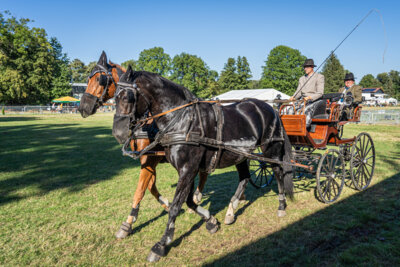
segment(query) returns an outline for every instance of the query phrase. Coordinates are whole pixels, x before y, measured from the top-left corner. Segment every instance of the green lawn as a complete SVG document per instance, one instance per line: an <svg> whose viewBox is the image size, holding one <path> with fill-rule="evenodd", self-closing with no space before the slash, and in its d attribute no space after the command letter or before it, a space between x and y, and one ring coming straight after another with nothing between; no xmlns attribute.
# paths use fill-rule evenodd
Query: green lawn
<svg viewBox="0 0 400 267"><path fill-rule="evenodd" d="M97 114L86 119L76 115L0 116L0 265L79 265L112 266L146 265L146 257L152 245L160 239L165 229L167 214L149 192L145 195L135 227L135 233L124 240L117 241L113 235L128 215L140 168L139 163L121 155L120 146L111 135L112 114ZM364 131L370 133L375 143L377 161L374 178L370 188L361 193L350 188L345 188L338 202L330 205L323 204L315 199L315 179L303 179L296 182L295 202L288 202L287 217L277 219L276 212L278 204L276 182L271 187L256 190L250 184L246 191L247 202L240 205L236 222L229 226L221 225L221 229L214 235L210 235L199 217L184 210L177 219L175 237L168 255L155 265L179 266L186 265L246 266L267 265L307 266L314 265L371 265L400 265L400 126L345 125L345 135L352 136ZM202 205L206 207L223 223L227 206L237 185L235 167L216 171L211 175L205 189ZM157 171L157 187L162 194L172 201L177 179L176 171L168 164L159 164Z"/></svg>

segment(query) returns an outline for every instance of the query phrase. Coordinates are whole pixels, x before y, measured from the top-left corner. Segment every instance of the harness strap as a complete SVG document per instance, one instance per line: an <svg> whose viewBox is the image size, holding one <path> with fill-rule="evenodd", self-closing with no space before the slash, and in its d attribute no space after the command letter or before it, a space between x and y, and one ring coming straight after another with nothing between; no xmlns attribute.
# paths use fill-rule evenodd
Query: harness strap
<svg viewBox="0 0 400 267"><path fill-rule="evenodd" d="M222 133L224 122L224 118L220 103L215 103L217 104L212 105L215 114L217 125L217 134L216 138L217 142L221 142L222 144ZM219 146L218 151L216 151L211 159L210 165L209 166L207 172L210 173L214 172L220 160L222 152L222 148L220 147Z"/></svg>

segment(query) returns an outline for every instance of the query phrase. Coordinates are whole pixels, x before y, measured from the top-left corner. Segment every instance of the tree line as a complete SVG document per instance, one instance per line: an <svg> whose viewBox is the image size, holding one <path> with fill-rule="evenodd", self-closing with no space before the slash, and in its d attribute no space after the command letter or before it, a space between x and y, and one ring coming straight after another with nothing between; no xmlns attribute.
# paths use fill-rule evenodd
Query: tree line
<svg viewBox="0 0 400 267"><path fill-rule="evenodd" d="M79 59L70 60L66 54L62 52L62 46L56 38L48 37L45 30L41 28L29 27L29 19L17 19L7 12L0 13L0 104L45 104L54 98L71 94L71 83L85 83L96 62L91 62L87 65ZM302 65L307 57L298 50L282 45L272 49L266 58L261 80L252 80L252 73L246 56L229 57L221 72L211 69L200 57L187 53L182 53L173 57L166 53L161 46L143 50L136 59L130 59L120 64L126 68L130 64L134 70L142 70L156 73L186 87L199 97L209 98L231 90L266 88L273 88L289 95L293 94L297 87L298 80L303 73ZM400 99L400 76L398 71L393 70L388 73L381 73L375 77L369 73L360 80L360 85L364 87L382 87L385 92ZM348 70L344 69L336 55L332 54L321 71L325 76L325 93L336 92L343 84L343 78Z"/></svg>

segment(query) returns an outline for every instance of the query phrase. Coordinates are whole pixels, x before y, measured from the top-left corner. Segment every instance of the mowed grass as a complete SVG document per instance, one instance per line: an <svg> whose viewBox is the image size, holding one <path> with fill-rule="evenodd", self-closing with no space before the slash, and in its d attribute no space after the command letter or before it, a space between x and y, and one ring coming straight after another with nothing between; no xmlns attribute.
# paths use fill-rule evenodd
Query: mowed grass
<svg viewBox="0 0 400 267"><path fill-rule="evenodd" d="M124 240L116 240L113 236L130 211L131 200L137 183L140 167L138 162L121 155L120 146L111 135L112 114L97 114L86 119L76 115L20 116L0 116L0 265L10 266L25 265L47 266L52 265L136 266L147 265L146 257L152 247L161 237L165 229L168 215L148 191L141 204L138 221L134 225L135 233ZM345 125L345 136L354 136L361 132L369 132L374 140L377 157L375 172L372 184L362 193L346 186L338 202L327 206L315 198L315 179L308 178L295 181L295 200L288 203L287 216L279 219L276 214L278 204L276 182L270 187L258 190L249 185L246 191L247 201L239 206L237 221L229 226L222 224L228 203L237 186L237 175L234 167L218 170L210 176L205 189L202 205L210 210L221 223L221 229L214 235L209 234L200 218L194 214L188 213L186 205L177 219L175 237L167 256L154 265L170 266L197 265L231 266L284 265L290 266L341 265L400 265L400 126L388 126L356 125ZM168 164L160 164L157 169L157 187L162 194L172 201L177 179L176 171Z"/></svg>

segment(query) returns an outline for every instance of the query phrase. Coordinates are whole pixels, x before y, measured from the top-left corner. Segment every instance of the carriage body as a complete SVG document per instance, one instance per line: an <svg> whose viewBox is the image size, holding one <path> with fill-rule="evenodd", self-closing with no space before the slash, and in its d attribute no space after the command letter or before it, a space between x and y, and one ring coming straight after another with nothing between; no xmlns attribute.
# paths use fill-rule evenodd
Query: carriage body
<svg viewBox="0 0 400 267"><path fill-rule="evenodd" d="M311 124L313 129L312 131L308 130L306 126L306 117L304 110L300 110L296 113L292 115L288 114L287 109L295 107L291 104L285 104L280 107L279 112L282 122L292 144L294 160L298 163L316 166L310 173L316 176L317 191L317 195L320 200L326 203L334 202L338 198L342 191L346 178L351 178L353 187L358 190L365 190L369 185L373 175L375 164L375 151L373 142L368 133L361 133L357 136L349 138L343 138L343 126L350 122L359 122L361 115L362 105L356 105L352 106L350 116L345 120L341 120L343 111L342 106L336 102L331 102L332 99L326 98L325 109L323 113L313 116ZM296 168L295 176L300 177L308 170ZM326 146L337 147L335 148L329 148Z"/></svg>

